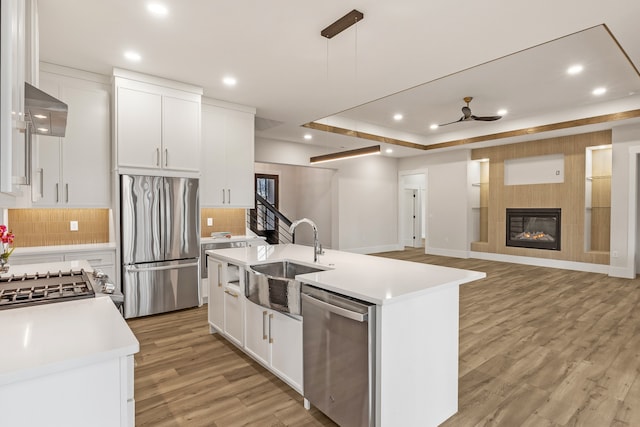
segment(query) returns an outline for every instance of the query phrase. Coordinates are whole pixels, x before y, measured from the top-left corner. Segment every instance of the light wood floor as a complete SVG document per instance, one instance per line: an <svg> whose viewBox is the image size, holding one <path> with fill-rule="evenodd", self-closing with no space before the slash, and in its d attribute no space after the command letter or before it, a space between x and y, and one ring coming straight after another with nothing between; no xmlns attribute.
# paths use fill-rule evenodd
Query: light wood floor
<svg viewBox="0 0 640 427"><path fill-rule="evenodd" d="M488 278L461 286L460 301L459 412L442 425L448 427L486 425L513 426L640 426L640 280L614 279L604 275L478 260L467 260L424 255L421 248L378 255L487 272ZM334 426L332 422L316 410L305 411L299 395L224 339L208 334L206 307L130 320L129 324L140 341L141 351L136 356L135 387L137 426Z"/></svg>

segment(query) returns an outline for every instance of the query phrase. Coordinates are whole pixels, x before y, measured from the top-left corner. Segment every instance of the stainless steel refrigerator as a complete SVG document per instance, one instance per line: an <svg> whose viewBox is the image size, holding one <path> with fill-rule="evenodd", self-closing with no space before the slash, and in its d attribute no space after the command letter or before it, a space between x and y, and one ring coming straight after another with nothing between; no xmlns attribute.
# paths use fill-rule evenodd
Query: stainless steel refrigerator
<svg viewBox="0 0 640 427"><path fill-rule="evenodd" d="M122 272L125 318L137 317L197 306L199 302L198 260L199 256L199 206L198 179L132 175L120 175L120 199Z"/></svg>

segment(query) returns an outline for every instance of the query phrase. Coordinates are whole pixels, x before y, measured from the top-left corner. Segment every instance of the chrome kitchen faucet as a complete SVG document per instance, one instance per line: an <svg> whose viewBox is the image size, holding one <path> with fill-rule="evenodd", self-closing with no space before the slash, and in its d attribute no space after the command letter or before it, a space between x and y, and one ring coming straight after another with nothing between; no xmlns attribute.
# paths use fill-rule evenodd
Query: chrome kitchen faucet
<svg viewBox="0 0 640 427"><path fill-rule="evenodd" d="M311 220L307 218L304 218L297 220L292 223L289 230L292 235L292 239L295 244L295 228L302 223L308 223L313 229L313 235L314 243L313 241L314 253L314 262L318 262L318 256L324 254L324 252L318 238L318 229L315 223Z"/></svg>

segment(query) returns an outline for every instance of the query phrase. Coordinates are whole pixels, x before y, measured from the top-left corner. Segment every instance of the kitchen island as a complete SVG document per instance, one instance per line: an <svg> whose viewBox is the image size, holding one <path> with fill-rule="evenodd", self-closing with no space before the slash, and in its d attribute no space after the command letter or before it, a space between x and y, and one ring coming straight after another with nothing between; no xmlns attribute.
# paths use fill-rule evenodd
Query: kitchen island
<svg viewBox="0 0 640 427"><path fill-rule="evenodd" d="M238 248L207 251L208 256L224 267L230 264L244 270L251 265L286 260L317 267L323 271L298 275L295 279L312 286L371 303L376 305L375 336L374 404L376 426L436 426L457 412L458 382L459 285L486 277L485 273L389 259L331 250L326 250L317 263L313 263L313 248L299 245L275 245L250 248ZM288 338L292 345L288 355L290 363L302 359L294 354L302 351L298 341L290 336L302 328L291 328ZM251 340L237 333L231 341L255 358L255 352L248 348ZM304 390L291 381L292 376L282 376L278 370L257 359L304 395ZM239 275L239 286L224 291L233 294L243 293L242 271ZM233 297L236 312L242 309L240 295ZM241 299L248 315L251 311L253 302ZM221 329L210 321L210 325L220 331L227 331L226 325ZM248 338L252 327L248 322L245 326Z"/></svg>
<svg viewBox="0 0 640 427"><path fill-rule="evenodd" d="M139 351L139 343L111 300L97 292L97 297L0 310L0 326L3 332L3 342L0 356L0 424L14 426L62 425L67 426L134 426L133 373L133 355ZM12 266L9 272L1 276L39 273L82 269L92 271L88 261L62 262Z"/></svg>

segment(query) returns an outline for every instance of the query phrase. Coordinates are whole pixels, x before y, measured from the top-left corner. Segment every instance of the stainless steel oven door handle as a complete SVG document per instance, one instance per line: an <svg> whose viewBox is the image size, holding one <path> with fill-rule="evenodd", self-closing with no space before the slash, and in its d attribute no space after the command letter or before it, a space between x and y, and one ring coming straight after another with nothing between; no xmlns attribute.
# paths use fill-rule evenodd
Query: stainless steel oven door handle
<svg viewBox="0 0 640 427"><path fill-rule="evenodd" d="M190 267L196 266L199 264L196 262L194 263L181 264L168 266L149 267L145 267L141 268L133 266L125 266L125 270L129 272L136 272L155 271L168 270L185 268Z"/></svg>
<svg viewBox="0 0 640 427"><path fill-rule="evenodd" d="M364 322L368 320L368 313L359 313L340 307L334 305L320 300L310 295L302 293L301 296L303 300L305 300L311 304L321 308L332 313L339 315L346 318L360 322Z"/></svg>

